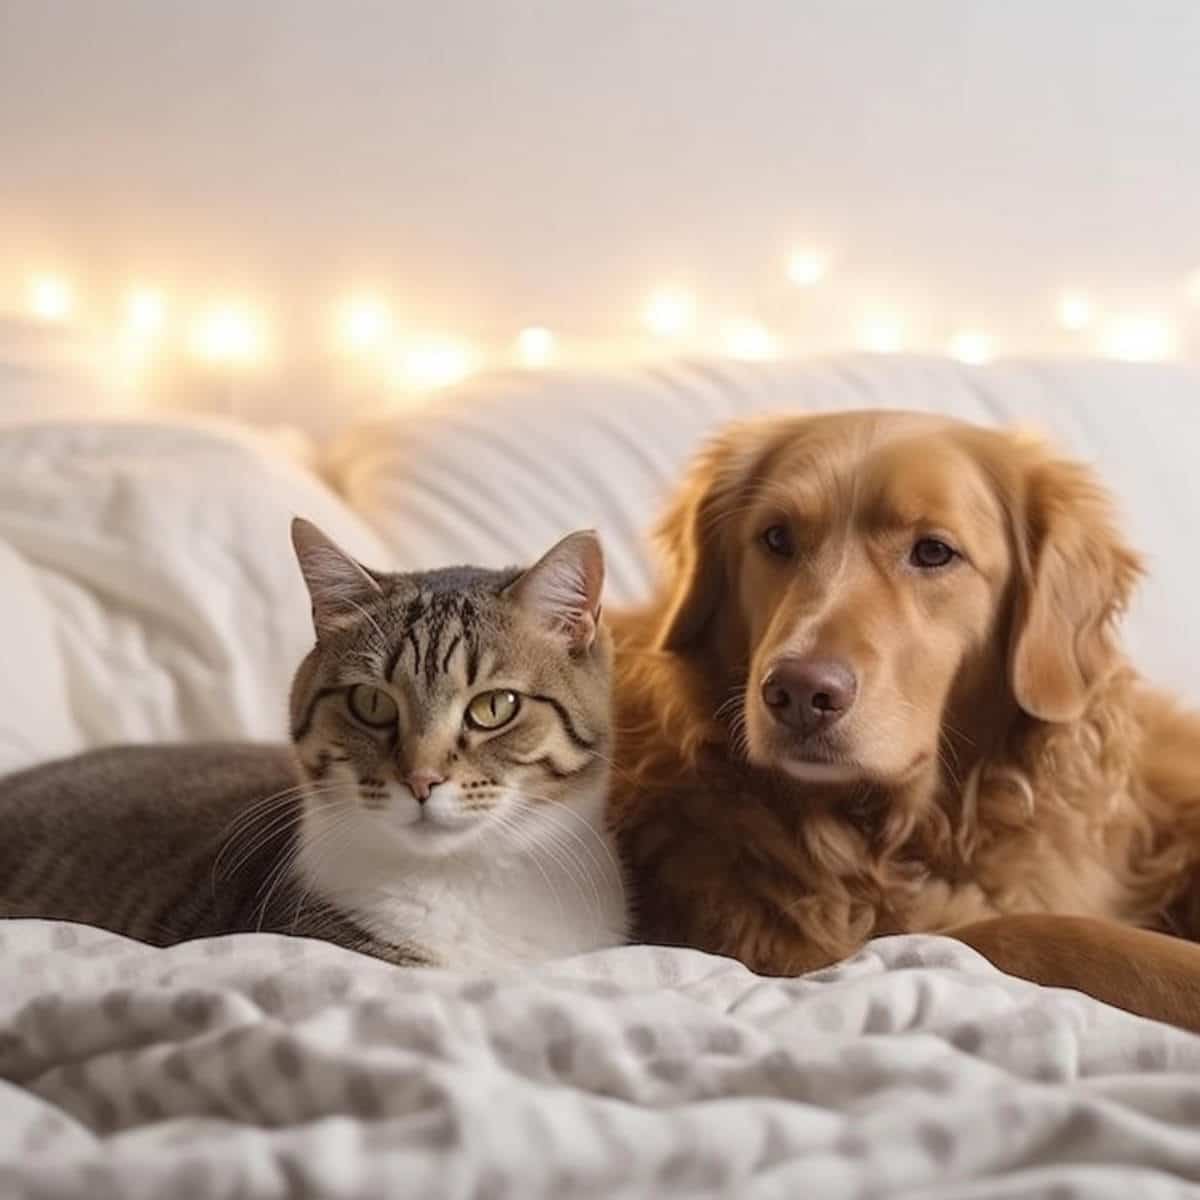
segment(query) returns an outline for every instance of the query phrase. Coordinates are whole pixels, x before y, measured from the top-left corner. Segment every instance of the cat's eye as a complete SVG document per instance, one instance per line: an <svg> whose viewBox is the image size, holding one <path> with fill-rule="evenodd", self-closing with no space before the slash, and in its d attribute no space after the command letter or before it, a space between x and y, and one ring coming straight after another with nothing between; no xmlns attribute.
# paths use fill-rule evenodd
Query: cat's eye
<svg viewBox="0 0 1200 1200"><path fill-rule="evenodd" d="M498 729L512 721L520 710L520 696L512 691L500 689L481 693L472 699L466 708L466 723L474 728L489 731Z"/></svg>
<svg viewBox="0 0 1200 1200"><path fill-rule="evenodd" d="M363 724L376 728L381 728L394 725L398 717L398 709L395 700L383 689L373 686L360 684L351 688L347 696L347 705L352 715Z"/></svg>

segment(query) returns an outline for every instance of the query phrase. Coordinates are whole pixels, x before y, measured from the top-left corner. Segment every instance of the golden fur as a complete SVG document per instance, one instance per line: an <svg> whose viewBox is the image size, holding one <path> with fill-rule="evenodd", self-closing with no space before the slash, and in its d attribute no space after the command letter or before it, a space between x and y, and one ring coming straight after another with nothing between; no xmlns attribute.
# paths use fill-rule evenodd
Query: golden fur
<svg viewBox="0 0 1200 1200"><path fill-rule="evenodd" d="M732 426L700 454L659 528L669 576L655 604L617 617L619 736L612 816L632 870L643 938L734 955L761 972L789 974L842 958L874 934L942 930L1008 913L1079 914L1197 936L1200 918L1194 875L1200 852L1200 720L1146 687L1122 656L1112 628L1140 575L1140 561L1117 530L1108 496L1090 471L1031 439L921 414L863 412L764 420ZM787 656L816 654L848 663L857 676L857 698L831 731L803 745L773 721L759 690L766 671ZM916 539L942 537L962 555L943 570L916 569L908 557ZM790 557L768 552L762 534L775 524L787 529Z"/></svg>
<svg viewBox="0 0 1200 1200"><path fill-rule="evenodd" d="M1090 917L1040 914L1019 914L993 918L949 931L957 939L973 947L1005 972L1048 986L1083 991L1103 1001L1143 1016L1200 1032L1200 944Z"/></svg>

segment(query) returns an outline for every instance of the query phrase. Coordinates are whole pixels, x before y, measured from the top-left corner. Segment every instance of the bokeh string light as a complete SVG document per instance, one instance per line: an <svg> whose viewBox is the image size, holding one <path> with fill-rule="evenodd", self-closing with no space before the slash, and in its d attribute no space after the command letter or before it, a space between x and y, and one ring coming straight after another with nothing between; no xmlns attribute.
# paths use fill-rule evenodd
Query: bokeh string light
<svg viewBox="0 0 1200 1200"><path fill-rule="evenodd" d="M556 355L556 338L550 329L540 326L525 327L518 335L516 346L519 360L523 365L532 368L540 368L549 364Z"/></svg>
<svg viewBox="0 0 1200 1200"><path fill-rule="evenodd" d="M526 325L493 344L474 343L456 333L420 334L398 329L388 302L379 292L348 293L329 310L326 342L351 363L347 367L406 391L425 392L452 385L485 366L509 363L531 370L575 362L622 362L641 353L707 352L739 360L756 361L846 347L876 354L932 351L972 366L992 362L1001 346L1007 354L1027 339L1002 339L982 326L945 327L940 339L914 336L914 328L934 330L925 315L886 305L841 301L847 332L843 340L789 332L799 318L776 315L783 328L749 316L721 319L715 305L707 310L696 293L673 282L651 289L635 313L642 337L596 344L537 323ZM114 361L130 378L143 376L146 366L183 352L199 365L227 373L259 368L274 357L275 340L264 312L244 298L233 298L184 313L162 288L142 282L125 290L108 340L114 348ZM1043 302L1044 346L1132 361L1159 361L1180 355L1180 327L1166 312L1125 311L1080 288L1067 288ZM25 312L39 322L59 326L82 324L81 310L94 320L105 308L92 297L81 307L77 285L62 272L41 271L26 278ZM805 314L829 310L833 255L820 246L797 246L784 258L780 273L790 286L814 294ZM1199 270L1180 279L1177 299L1200 306ZM597 345L610 347L608 354L587 351Z"/></svg>
<svg viewBox="0 0 1200 1200"><path fill-rule="evenodd" d="M676 338L688 333L694 326L697 313L696 299L690 292L667 287L652 294L646 306L644 317L646 325L651 332L661 337Z"/></svg>
<svg viewBox="0 0 1200 1200"><path fill-rule="evenodd" d="M247 305L232 303L216 308L202 315L193 325L190 341L190 350L199 360L221 367L249 367L261 362L265 354L265 336L262 320Z"/></svg>
<svg viewBox="0 0 1200 1200"><path fill-rule="evenodd" d="M339 340L342 347L351 354L373 353L380 350L388 343L392 330L392 317L387 304L376 296L360 295L347 300L342 304L337 320Z"/></svg>
<svg viewBox="0 0 1200 1200"><path fill-rule="evenodd" d="M32 315L41 320L52 322L64 321L71 316L74 308L74 292L70 283L61 277L48 274L33 276L29 283L29 305Z"/></svg>

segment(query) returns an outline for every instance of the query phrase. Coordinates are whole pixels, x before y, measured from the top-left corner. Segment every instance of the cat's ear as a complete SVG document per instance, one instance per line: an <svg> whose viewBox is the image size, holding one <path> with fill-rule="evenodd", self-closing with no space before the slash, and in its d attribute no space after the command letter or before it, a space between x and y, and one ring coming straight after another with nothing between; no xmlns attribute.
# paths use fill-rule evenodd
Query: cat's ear
<svg viewBox="0 0 1200 1200"><path fill-rule="evenodd" d="M566 536L508 587L507 594L548 630L565 637L572 651L584 651L590 647L595 637L601 610L601 596L604 578L604 561L600 541L594 530L582 530Z"/></svg>
<svg viewBox="0 0 1200 1200"><path fill-rule="evenodd" d="M314 628L318 639L361 618L363 604L383 593L378 580L309 521L296 517L292 522L291 537L298 563L311 599Z"/></svg>

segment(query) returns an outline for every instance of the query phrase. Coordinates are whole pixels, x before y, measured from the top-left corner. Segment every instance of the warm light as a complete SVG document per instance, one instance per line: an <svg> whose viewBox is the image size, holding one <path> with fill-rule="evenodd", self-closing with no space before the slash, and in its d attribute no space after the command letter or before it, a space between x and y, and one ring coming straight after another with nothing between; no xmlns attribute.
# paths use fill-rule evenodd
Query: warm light
<svg viewBox="0 0 1200 1200"><path fill-rule="evenodd" d="M155 347L153 342L137 334L127 331L116 340L114 365L126 381L136 381L150 369L155 360Z"/></svg>
<svg viewBox="0 0 1200 1200"><path fill-rule="evenodd" d="M723 332L722 340L726 353L735 358L750 360L761 360L769 358L773 355L775 347L774 339L766 328L753 322L739 322L727 326Z"/></svg>
<svg viewBox="0 0 1200 1200"><path fill-rule="evenodd" d="M231 306L215 310L200 320L194 328L191 343L192 350L197 356L213 363L229 365L249 365L259 360L263 353L263 336L260 323L250 311L242 307Z"/></svg>
<svg viewBox="0 0 1200 1200"><path fill-rule="evenodd" d="M949 352L951 356L965 363L980 364L989 361L994 354L992 339L985 334L972 331L965 331L954 336L950 341Z"/></svg>
<svg viewBox="0 0 1200 1200"><path fill-rule="evenodd" d="M522 362L529 367L543 367L550 361L555 351L555 338L551 331L543 327L527 327L520 332L517 339L517 352Z"/></svg>
<svg viewBox="0 0 1200 1200"><path fill-rule="evenodd" d="M140 289L130 294L126 303L126 331L132 336L139 339L150 339L160 334L166 325L166 300L161 292L148 289Z"/></svg>
<svg viewBox="0 0 1200 1200"><path fill-rule="evenodd" d="M787 264L787 274L790 281L797 286L811 286L821 281L828 272L829 262L827 255L811 250L801 250L792 254Z"/></svg>
<svg viewBox="0 0 1200 1200"><path fill-rule="evenodd" d="M1077 332L1087 327L1092 322L1093 312L1091 303L1087 297L1079 293L1065 293L1060 299L1058 309L1058 319L1063 328L1072 332Z"/></svg>
<svg viewBox="0 0 1200 1200"><path fill-rule="evenodd" d="M474 362L474 356L467 347L453 343L431 343L410 348L403 356L401 363L402 377L410 386L421 388L436 388L448 386L459 381L469 374Z"/></svg>
<svg viewBox="0 0 1200 1200"><path fill-rule="evenodd" d="M1171 327L1161 319L1151 316L1130 316L1116 319L1106 331L1102 346L1104 353L1115 358L1131 361L1155 361L1171 357L1175 349L1175 335Z"/></svg>
<svg viewBox="0 0 1200 1200"><path fill-rule="evenodd" d="M1200 302L1200 269L1190 275L1185 282L1184 286L1184 290L1189 299L1195 302Z"/></svg>
<svg viewBox="0 0 1200 1200"><path fill-rule="evenodd" d="M74 296L69 283L64 279L48 275L34 278L30 284L29 297L31 310L36 317L49 321L60 321L69 317L74 307Z"/></svg>
<svg viewBox="0 0 1200 1200"><path fill-rule="evenodd" d="M652 296L645 311L645 321L649 328L655 333L661 336L679 336L688 330L694 322L696 306L695 298L687 292L668 290L663 290Z"/></svg>
<svg viewBox="0 0 1200 1200"><path fill-rule="evenodd" d="M391 328L391 316L387 306L375 298L363 297L348 301L341 314L340 327L341 339L345 347L352 352L362 353L378 349L386 340Z"/></svg>
<svg viewBox="0 0 1200 1200"><path fill-rule="evenodd" d="M881 354L898 352L904 344L904 330L899 320L893 316L883 314L869 318L859 329L859 343L865 350Z"/></svg>

